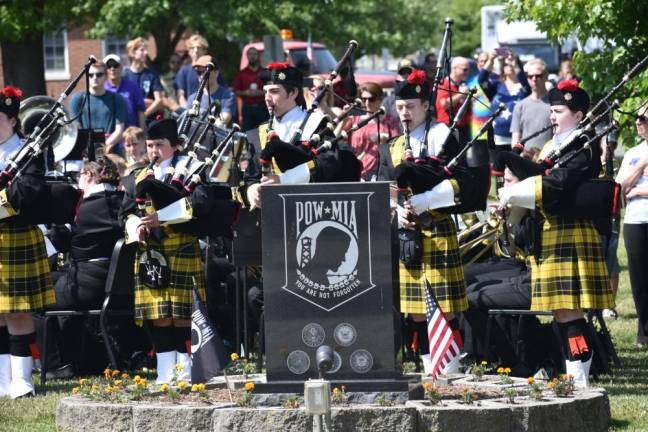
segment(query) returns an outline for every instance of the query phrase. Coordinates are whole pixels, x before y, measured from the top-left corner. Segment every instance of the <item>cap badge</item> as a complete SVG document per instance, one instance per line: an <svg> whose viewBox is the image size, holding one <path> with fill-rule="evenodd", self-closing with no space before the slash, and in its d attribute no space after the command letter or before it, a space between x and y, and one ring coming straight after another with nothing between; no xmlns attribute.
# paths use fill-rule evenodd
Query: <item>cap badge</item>
<svg viewBox="0 0 648 432"><path fill-rule="evenodd" d="M282 72L278 74L279 81L280 80L285 80L286 78L286 74Z"/></svg>
<svg viewBox="0 0 648 432"><path fill-rule="evenodd" d="M572 98L573 97L571 93L566 93L564 94L564 98L566 101L570 101Z"/></svg>
<svg viewBox="0 0 648 432"><path fill-rule="evenodd" d="M421 86L419 85L418 84L415 88L416 93L420 93L421 91Z"/></svg>

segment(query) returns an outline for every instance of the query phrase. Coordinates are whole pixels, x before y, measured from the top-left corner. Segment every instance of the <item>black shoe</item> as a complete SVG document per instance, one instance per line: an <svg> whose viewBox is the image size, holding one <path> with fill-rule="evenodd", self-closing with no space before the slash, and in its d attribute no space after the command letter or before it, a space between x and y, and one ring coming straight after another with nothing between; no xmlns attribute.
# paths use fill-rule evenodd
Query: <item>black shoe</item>
<svg viewBox="0 0 648 432"><path fill-rule="evenodd" d="M55 370L46 372L46 380L57 379L69 379L75 376L74 367L70 364L62 366Z"/></svg>

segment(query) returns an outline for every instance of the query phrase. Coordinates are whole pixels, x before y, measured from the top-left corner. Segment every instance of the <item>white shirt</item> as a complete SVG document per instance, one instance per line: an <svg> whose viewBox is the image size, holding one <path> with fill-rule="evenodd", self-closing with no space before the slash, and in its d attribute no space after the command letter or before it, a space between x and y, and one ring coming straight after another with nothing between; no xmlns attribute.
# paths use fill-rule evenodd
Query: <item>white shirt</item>
<svg viewBox="0 0 648 432"><path fill-rule="evenodd" d="M427 156L434 156L438 155L449 133L449 128L443 123L433 122L428 133L427 142ZM425 126L425 121L418 126L414 130L410 131L410 146L415 158L420 156L421 148L421 144L424 138Z"/></svg>
<svg viewBox="0 0 648 432"><path fill-rule="evenodd" d="M8 162L22 147L23 141L19 138L17 134L13 134L6 142L0 145L0 170L4 170L7 166Z"/></svg>
<svg viewBox="0 0 648 432"><path fill-rule="evenodd" d="M296 106L279 118L280 117L275 117L272 127L282 141L289 142L291 139L295 131L299 129L303 120L307 114L300 106ZM302 132L301 141L308 140L315 131L324 116L321 112L315 111L311 115Z"/></svg>
<svg viewBox="0 0 648 432"><path fill-rule="evenodd" d="M624 223L629 224L643 224L648 223L648 197L635 197L627 201L624 219ZM642 143L626 151L620 168L616 178L617 182L627 176L633 168L640 160L648 155L648 143L644 140ZM648 176L642 174L638 179L635 187L648 187Z"/></svg>

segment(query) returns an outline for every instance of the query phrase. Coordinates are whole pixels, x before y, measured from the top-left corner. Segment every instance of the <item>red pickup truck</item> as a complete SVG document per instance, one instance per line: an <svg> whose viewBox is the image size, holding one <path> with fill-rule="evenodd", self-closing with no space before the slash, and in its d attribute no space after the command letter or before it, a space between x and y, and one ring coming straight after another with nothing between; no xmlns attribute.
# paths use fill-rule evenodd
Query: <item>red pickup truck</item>
<svg viewBox="0 0 648 432"><path fill-rule="evenodd" d="M329 50L324 44L313 42L312 45L313 55L312 70L314 74L322 74L326 75L333 70L336 64L336 60ZM394 86L396 73L384 71L361 71L355 70L354 74L356 82L360 85L366 82L375 82L385 89L392 89ZM288 52L288 60L293 64L297 64L301 60L307 58L307 42L303 41L283 40L284 51ZM247 50L254 46L261 54L265 48L263 42L254 42L246 45L243 50L240 63L240 69L244 69L247 65Z"/></svg>

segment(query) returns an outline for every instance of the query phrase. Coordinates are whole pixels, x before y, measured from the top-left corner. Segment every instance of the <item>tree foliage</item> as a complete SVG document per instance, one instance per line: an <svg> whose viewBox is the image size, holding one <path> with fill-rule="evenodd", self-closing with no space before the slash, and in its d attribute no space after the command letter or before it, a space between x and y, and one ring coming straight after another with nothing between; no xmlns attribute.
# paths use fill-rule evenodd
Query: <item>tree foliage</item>
<svg viewBox="0 0 648 432"><path fill-rule="evenodd" d="M645 19L648 14L648 3L644 0L573 0L567 1L545 0L509 0L509 19L529 19L535 22L540 30L546 31L551 39L558 42L574 35L581 45L585 45L588 38L595 37L603 40L603 50L587 53L579 51L574 54L574 64L578 75L583 78L582 85L593 95L595 101L609 92L632 67L648 54L648 35ZM644 72L625 85L617 97L623 101L622 106L623 111L635 111L648 97L648 72ZM622 131L621 137L625 147L634 145L636 136L631 116L621 116Z"/></svg>

